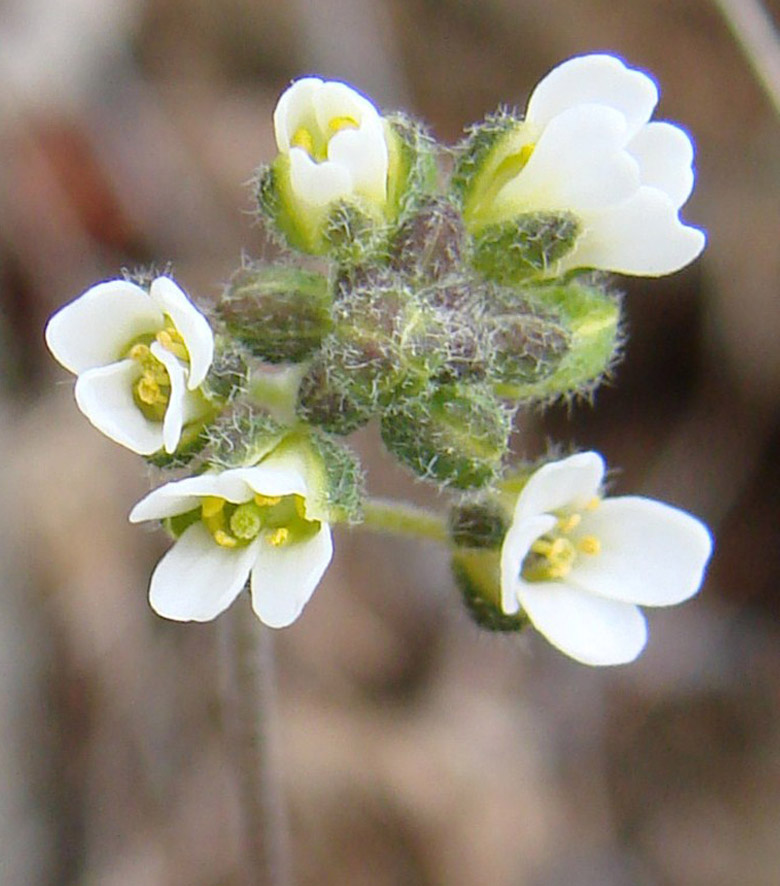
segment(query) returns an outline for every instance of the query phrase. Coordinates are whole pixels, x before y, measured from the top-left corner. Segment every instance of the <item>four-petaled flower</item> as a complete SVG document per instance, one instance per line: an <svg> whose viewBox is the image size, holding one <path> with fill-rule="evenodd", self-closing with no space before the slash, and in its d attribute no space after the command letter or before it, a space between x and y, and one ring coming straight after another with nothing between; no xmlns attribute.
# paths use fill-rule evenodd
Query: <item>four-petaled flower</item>
<svg viewBox="0 0 780 886"><path fill-rule="evenodd" d="M184 426L204 413L204 401L198 390L213 361L214 337L208 322L171 278L162 276L153 280L148 291L127 280L119 279L97 284L55 314L46 327L46 341L53 355L67 369L76 374L75 395L78 406L94 426L116 442L140 454L150 455L164 448L169 454L177 449Z"/></svg>
<svg viewBox="0 0 780 886"><path fill-rule="evenodd" d="M344 83L308 77L294 82L280 97L273 116L276 141L280 153L289 157L290 186L295 197L304 204L314 207L323 207L339 199L358 196L380 205L385 204L387 195L388 151L384 122L377 110L366 98Z"/></svg>
<svg viewBox="0 0 780 886"><path fill-rule="evenodd" d="M171 482L149 493L130 513L130 521L165 520L178 539L156 567L151 580L149 596L151 607L163 617L180 621L209 621L224 611L241 592L251 574L252 607L261 621L274 628L285 627L296 619L312 595L331 559L333 551L330 526L313 511L311 489L303 459L292 452L269 455L256 466L231 469Z"/></svg>
<svg viewBox="0 0 780 886"><path fill-rule="evenodd" d="M560 273L573 268L595 268L628 274L654 276L676 271L696 258L705 246L705 233L680 221L679 211L693 189L693 145L685 131L667 122L649 121L658 100L657 86L645 73L626 67L618 58L603 53L572 58L552 70L532 91L524 120L501 141L499 161L489 186L475 198L479 204L466 207L472 224L508 220L522 213L551 211L572 212L582 227L573 249L550 271Z"/></svg>
<svg viewBox="0 0 780 886"><path fill-rule="evenodd" d="M564 653L588 665L612 665L634 660L646 645L646 620L638 605L665 606L683 602L698 591L712 547L711 534L699 520L680 510L651 499L630 496L601 499L605 463L599 453L587 452L545 465L532 474L517 499L512 523L501 549L501 598L503 611L512 614L523 609L536 629Z"/></svg>

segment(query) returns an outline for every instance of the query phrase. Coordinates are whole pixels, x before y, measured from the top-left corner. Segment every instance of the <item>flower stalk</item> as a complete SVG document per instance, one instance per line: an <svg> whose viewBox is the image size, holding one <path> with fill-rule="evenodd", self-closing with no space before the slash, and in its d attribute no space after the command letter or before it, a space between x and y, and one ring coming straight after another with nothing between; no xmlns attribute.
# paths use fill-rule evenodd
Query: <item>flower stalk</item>
<svg viewBox="0 0 780 886"><path fill-rule="evenodd" d="M276 741L276 707L273 638L271 630L254 618L247 594L243 594L231 611L219 623L219 651L220 655L223 723L228 755L234 765L241 808L242 842L240 877L241 886L290 886L291 874L289 822L282 788Z"/></svg>

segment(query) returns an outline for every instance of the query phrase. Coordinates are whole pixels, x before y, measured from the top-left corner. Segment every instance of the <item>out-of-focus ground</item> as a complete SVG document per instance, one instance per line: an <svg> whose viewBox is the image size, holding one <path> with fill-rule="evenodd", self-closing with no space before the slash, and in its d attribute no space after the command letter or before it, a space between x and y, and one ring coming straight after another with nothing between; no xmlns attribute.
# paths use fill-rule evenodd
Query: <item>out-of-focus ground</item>
<svg viewBox="0 0 780 886"><path fill-rule="evenodd" d="M45 352L41 332L48 314L92 284L128 268L171 262L182 285L206 304L242 257L271 254L250 217L247 182L255 165L274 156L270 114L288 79L308 72L350 80L387 108L406 106L446 141L501 102L522 104L536 81L557 62L576 53L608 49L655 73L663 89L659 117L684 122L698 145L698 183L684 215L709 231L709 249L693 267L662 280L623 280L631 336L626 359L595 405L522 417L517 450L538 456L549 438L600 449L622 471L617 488L662 498L697 513L714 529L718 547L701 596L677 609L650 613L651 643L638 663L621 669L591 670L564 659L536 636L498 637L480 633L462 612L443 552L425 544L339 531L335 562L298 624L275 636L279 677L279 755L289 807L296 883L432 886L774 886L780 867L779 429L780 381L780 159L777 117L714 4L701 0L341 0L270 2L259 0L7 0L0 9L0 486L0 882L5 886L214 886L238 882L237 780L218 728L217 625L179 625L160 621L146 606L147 577L167 544L161 534L128 525L125 515L153 480L139 459L100 437L74 407L71 378ZM387 462L370 430L356 439L376 492L437 500Z"/></svg>

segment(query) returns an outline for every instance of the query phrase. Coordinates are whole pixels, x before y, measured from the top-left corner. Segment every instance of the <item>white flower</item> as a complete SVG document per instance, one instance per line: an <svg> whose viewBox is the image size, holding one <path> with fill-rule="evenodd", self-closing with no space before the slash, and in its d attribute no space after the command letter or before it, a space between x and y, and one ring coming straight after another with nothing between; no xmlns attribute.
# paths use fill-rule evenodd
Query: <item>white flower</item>
<svg viewBox="0 0 780 886"><path fill-rule="evenodd" d="M699 520L680 510L650 499L631 496L601 499L600 493L605 467L601 455L587 451L543 466L531 476L517 499L512 523L501 550L501 594L503 611L514 615L522 608L536 629L562 652L588 665L612 665L634 660L644 648L647 636L645 617L637 605L664 606L679 603L697 593L713 545L709 531Z"/></svg>
<svg viewBox="0 0 780 886"><path fill-rule="evenodd" d="M78 375L74 391L78 406L94 426L116 442L140 454L149 455L163 449L170 454L176 450L184 425L204 412L203 400L197 390L212 364L214 337L208 322L173 280L162 275L152 282L149 291L121 278L96 285L59 311L50 320L45 330L47 344L56 359L68 370Z"/></svg>
<svg viewBox="0 0 780 886"><path fill-rule="evenodd" d="M658 100L658 88L646 74L629 68L614 56L597 54L573 58L552 70L537 86L530 97L524 121L511 136L511 146L497 174L496 184L500 186L490 206L490 213L505 219L521 213L544 211L570 211L577 216L583 229L574 247L555 270L560 272L573 268L597 268L629 274L653 276L674 272L696 258L705 246L705 233L681 222L678 212L693 190L693 145L684 130L667 122L649 122Z"/></svg>
<svg viewBox="0 0 780 886"><path fill-rule="evenodd" d="M131 522L170 519L172 529L182 534L156 567L151 580L149 596L151 607L162 617L180 621L209 621L224 611L242 591L251 573L252 605L257 616L267 625L277 628L287 626L298 617L320 580L331 559L333 549L329 525L312 514L310 490L302 458L292 453L272 454L256 466L205 474L169 483L157 489L140 501L130 513Z"/></svg>
<svg viewBox="0 0 780 886"><path fill-rule="evenodd" d="M297 80L281 96L274 113L274 127L278 148L281 154L289 156L290 187L300 202L316 207L323 207L335 200L356 195L383 205L387 197L388 153L384 123L377 110L366 98L344 83L310 77Z"/></svg>

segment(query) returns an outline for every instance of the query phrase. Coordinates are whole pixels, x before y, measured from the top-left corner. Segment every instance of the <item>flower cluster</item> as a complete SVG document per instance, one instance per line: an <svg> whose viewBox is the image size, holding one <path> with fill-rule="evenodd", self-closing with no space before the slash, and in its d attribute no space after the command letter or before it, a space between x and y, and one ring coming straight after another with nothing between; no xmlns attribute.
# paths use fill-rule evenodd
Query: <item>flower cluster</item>
<svg viewBox="0 0 780 886"><path fill-rule="evenodd" d="M632 660L645 643L645 621L637 605L665 605L686 599L698 590L712 541L695 517L635 496L602 501L604 464L595 452L547 463L533 474L510 469L509 439L517 409L591 393L614 365L621 343L621 306L603 271L658 276L691 262L704 247L704 233L682 222L679 214L693 187L692 144L681 128L649 120L659 97L653 80L609 55L571 59L554 70L534 89L524 117L503 111L472 127L454 151L455 163L446 177L437 163L443 152L421 124L400 113L385 115L349 85L311 77L296 81L281 97L272 118L279 154L256 175L257 211L272 236L291 252L319 256L323 267L243 262L207 317L169 276L112 280L94 286L51 318L45 336L54 357L76 376L75 401L95 428L172 475L133 508L131 521L160 520L175 541L152 575L149 600L156 613L174 620L210 621L249 586L256 616L272 627L285 627L299 617L334 554L330 525L363 521L363 478L357 459L343 438L373 419L389 452L422 479L457 493L449 525L455 572L476 620L493 628L516 629L529 622L563 652L590 665Z"/></svg>

